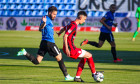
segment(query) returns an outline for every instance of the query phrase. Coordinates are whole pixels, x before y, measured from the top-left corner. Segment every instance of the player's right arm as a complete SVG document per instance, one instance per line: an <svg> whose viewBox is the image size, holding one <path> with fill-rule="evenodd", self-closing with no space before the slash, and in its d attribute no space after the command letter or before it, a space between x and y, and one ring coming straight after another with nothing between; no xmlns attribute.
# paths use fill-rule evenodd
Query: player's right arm
<svg viewBox="0 0 140 84"><path fill-rule="evenodd" d="M75 25L71 24L71 27L67 30L66 31L63 38L64 39L64 43L66 51L67 56L70 57L70 51L68 47L68 42L67 41L69 34L70 36L73 31L75 27Z"/></svg>
<svg viewBox="0 0 140 84"><path fill-rule="evenodd" d="M43 16L42 19L39 29L40 32L41 30L42 29L46 26L46 20L47 22L46 16Z"/></svg>
<svg viewBox="0 0 140 84"><path fill-rule="evenodd" d="M113 27L109 26L105 23L106 19L104 16L100 21L102 24L110 30L112 30L112 28Z"/></svg>
<svg viewBox="0 0 140 84"><path fill-rule="evenodd" d="M138 21L139 21L138 16L138 7L135 14L135 16L137 20Z"/></svg>
<svg viewBox="0 0 140 84"><path fill-rule="evenodd" d="M68 36L66 33L63 38L64 40L65 50L66 48L65 52L66 50L66 54L69 58L70 56L70 52L68 48L68 44L67 40Z"/></svg>

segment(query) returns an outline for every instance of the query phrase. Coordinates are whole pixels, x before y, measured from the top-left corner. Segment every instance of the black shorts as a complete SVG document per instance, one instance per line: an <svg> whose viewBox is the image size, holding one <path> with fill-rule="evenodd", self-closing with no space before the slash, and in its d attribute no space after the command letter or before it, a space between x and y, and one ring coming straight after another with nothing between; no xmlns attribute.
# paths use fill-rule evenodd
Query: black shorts
<svg viewBox="0 0 140 84"><path fill-rule="evenodd" d="M110 42L114 42L114 37L112 33L107 33L101 32L99 38L99 40L103 41L107 40L110 44Z"/></svg>
<svg viewBox="0 0 140 84"><path fill-rule="evenodd" d="M48 41L42 40L40 44L40 47L37 54L44 57L47 52L50 54L48 55L55 57L60 54L60 50L58 48L55 44L55 43L50 42Z"/></svg>

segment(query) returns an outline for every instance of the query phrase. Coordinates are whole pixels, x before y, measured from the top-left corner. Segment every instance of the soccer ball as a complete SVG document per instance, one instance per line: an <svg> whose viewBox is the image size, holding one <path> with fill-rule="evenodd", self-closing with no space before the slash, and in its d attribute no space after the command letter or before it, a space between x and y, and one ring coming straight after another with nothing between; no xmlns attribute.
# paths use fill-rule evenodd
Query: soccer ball
<svg viewBox="0 0 140 84"><path fill-rule="evenodd" d="M94 75L94 80L97 82L102 82L104 80L104 76L103 73L99 72L98 73Z"/></svg>

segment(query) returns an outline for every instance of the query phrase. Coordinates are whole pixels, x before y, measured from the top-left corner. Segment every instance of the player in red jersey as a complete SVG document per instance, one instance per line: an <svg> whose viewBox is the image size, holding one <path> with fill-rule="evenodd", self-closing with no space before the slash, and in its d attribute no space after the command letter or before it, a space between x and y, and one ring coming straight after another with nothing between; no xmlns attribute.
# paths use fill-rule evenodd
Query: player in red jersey
<svg viewBox="0 0 140 84"><path fill-rule="evenodd" d="M94 60L93 62L92 54L82 49L78 48L74 45L74 40L76 36L77 30L77 25L80 24L84 23L87 17L87 16L86 12L82 11L78 12L76 20L71 22L70 24L66 26L62 29L61 29L59 33L57 33L58 35L59 36L64 30L65 32L63 39L64 40L63 43L63 50L65 54L69 57L73 58L74 59L78 59L76 58L80 59L80 61L78 65L76 76L74 79L74 81L79 82L84 82L80 77L81 74L83 69L84 69L84 66L86 62L87 61L92 73L92 77L95 78L94 76L98 74L98 72L96 72L95 67Z"/></svg>

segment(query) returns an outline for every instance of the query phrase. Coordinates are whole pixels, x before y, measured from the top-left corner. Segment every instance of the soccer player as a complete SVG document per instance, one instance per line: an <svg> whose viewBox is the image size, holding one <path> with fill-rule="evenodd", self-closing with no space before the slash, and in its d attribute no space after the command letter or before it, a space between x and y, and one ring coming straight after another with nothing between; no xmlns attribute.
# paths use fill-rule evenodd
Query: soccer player
<svg viewBox="0 0 140 84"><path fill-rule="evenodd" d="M65 80L74 80L74 77L71 77L67 72L67 70L63 61L61 52L60 51L56 45L54 39L53 34L54 36L54 32L52 20L54 20L57 14L57 8L53 6L52 6L50 7L49 7L48 11L48 15L42 17L41 23L39 29L42 33L42 40L40 44L40 47L37 54L38 54L37 57L37 58L28 53L25 49L23 49L20 51L19 51L17 55L19 56L21 55L25 55L27 59L31 61L32 63L37 65L38 64L40 63L47 52L49 53L49 55L54 57L54 59L55 57L57 61L59 65L59 66L65 77Z"/></svg>
<svg viewBox="0 0 140 84"><path fill-rule="evenodd" d="M138 7L136 11L136 12L135 16L138 22L137 25L137 29L134 33L132 40L133 41L135 41L135 38L140 30L140 7Z"/></svg>
<svg viewBox="0 0 140 84"><path fill-rule="evenodd" d="M110 5L110 11L107 12L103 18L102 16L102 19L100 21L103 25L100 30L101 31L100 34L99 39L99 43L98 43L94 41L88 41L88 39L86 39L82 42L81 42L80 46L82 46L88 44L89 44L98 48L101 48L105 41L106 40L110 43L111 47L111 52L113 56L114 60L114 63L122 61L122 59L117 58L116 53L116 46L113 35L111 29L112 31L112 26L113 24L116 28L117 24L118 23L113 23L114 18L114 14L116 10L116 6L117 5L114 4Z"/></svg>
<svg viewBox="0 0 140 84"><path fill-rule="evenodd" d="M80 61L78 65L76 76L74 79L74 81L79 82L84 82L81 78L80 76L82 72L82 71L84 68L84 66L86 62L87 61L92 73L92 77L96 78L94 76L98 74L100 72L96 72L94 62L92 56L92 54L82 49L78 48L74 45L74 40L76 36L77 30L77 25L80 24L84 23L87 17L87 16L86 12L82 11L80 11L79 13L78 11L77 17L75 21L71 21L71 23L63 28L64 29L59 30L61 31L57 33L59 37L59 35L63 32L65 31L65 33L63 39L64 43L63 41L63 50L66 55L71 58L76 59L80 59Z"/></svg>

